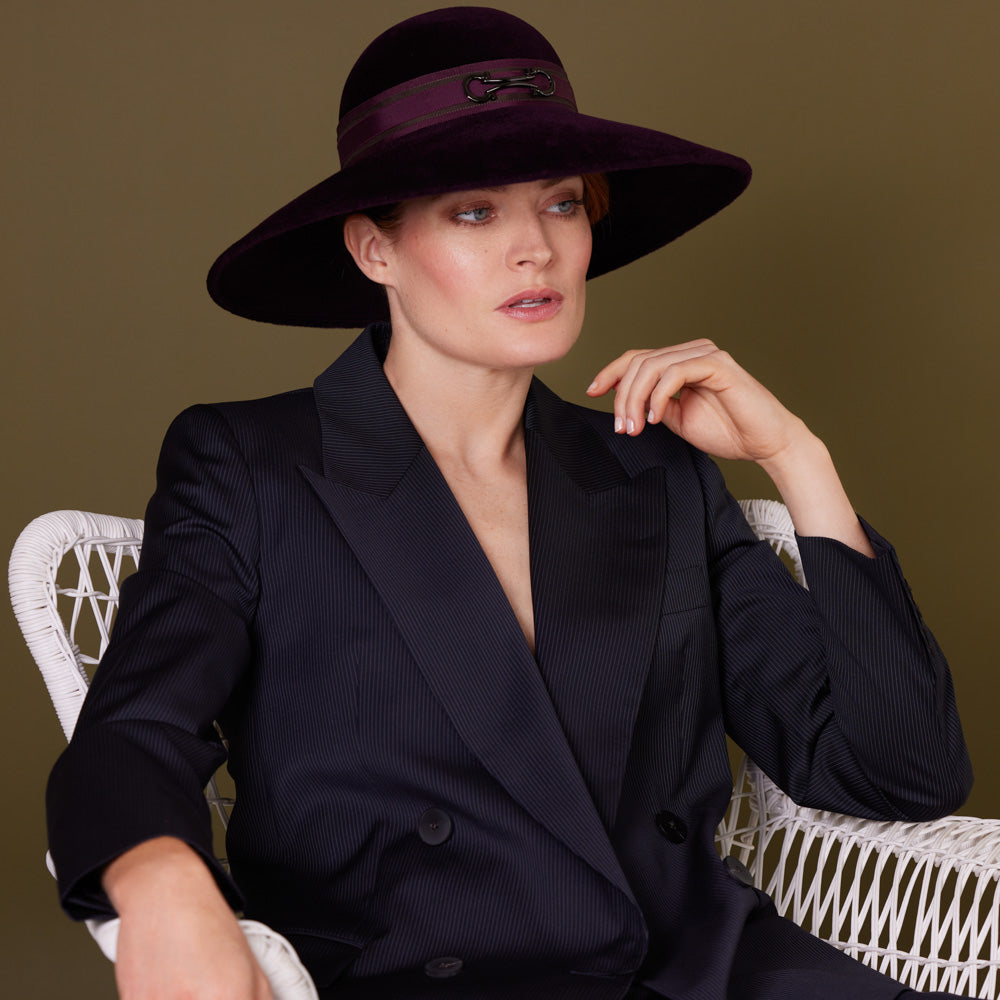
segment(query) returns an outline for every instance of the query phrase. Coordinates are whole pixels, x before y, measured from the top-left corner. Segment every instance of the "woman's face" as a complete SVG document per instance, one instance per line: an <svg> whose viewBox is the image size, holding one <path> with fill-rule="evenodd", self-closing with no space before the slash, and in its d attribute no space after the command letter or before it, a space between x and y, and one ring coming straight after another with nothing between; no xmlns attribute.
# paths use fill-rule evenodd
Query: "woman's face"
<svg viewBox="0 0 1000 1000"><path fill-rule="evenodd" d="M563 357L577 339L584 319L586 274L591 255L591 228L582 201L584 184L579 176L557 180L543 180L417 199L405 203L400 224L382 246L394 341L401 338L443 357L492 369L525 368Z"/></svg>

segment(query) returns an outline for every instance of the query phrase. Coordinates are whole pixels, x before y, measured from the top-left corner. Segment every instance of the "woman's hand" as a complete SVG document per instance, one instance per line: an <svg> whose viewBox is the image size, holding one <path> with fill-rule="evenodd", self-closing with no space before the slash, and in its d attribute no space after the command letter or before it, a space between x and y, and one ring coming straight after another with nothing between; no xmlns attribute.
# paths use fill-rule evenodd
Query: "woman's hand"
<svg viewBox="0 0 1000 1000"><path fill-rule="evenodd" d="M142 843L114 860L105 871L102 882L121 918L115 971L120 1000L272 1000L272 992L235 917L202 859L182 841L164 837Z"/></svg>
<svg viewBox="0 0 1000 1000"><path fill-rule="evenodd" d="M821 535L839 540L869 557L874 553L843 488L826 447L799 418L786 409L776 397L708 339L658 349L628 351L601 370L587 391L593 398L615 389L615 431L637 436L646 424L661 422L698 449L720 458L749 460L758 463L771 478L787 507L799 535Z"/></svg>
<svg viewBox="0 0 1000 1000"><path fill-rule="evenodd" d="M726 353L706 339L658 349L628 351L599 372L587 394L597 397L615 388L615 424L617 432L638 435L647 423L661 422L696 447L720 458L770 462L811 434L807 427Z"/></svg>

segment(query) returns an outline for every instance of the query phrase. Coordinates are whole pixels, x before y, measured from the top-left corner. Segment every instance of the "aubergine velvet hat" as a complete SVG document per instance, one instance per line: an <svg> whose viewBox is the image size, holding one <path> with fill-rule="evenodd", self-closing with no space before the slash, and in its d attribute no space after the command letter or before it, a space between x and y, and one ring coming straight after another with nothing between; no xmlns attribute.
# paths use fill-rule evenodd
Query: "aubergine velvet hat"
<svg viewBox="0 0 1000 1000"><path fill-rule="evenodd" d="M349 74L342 95L337 139L342 168L277 211L219 256L208 276L209 293L224 309L255 320L301 326L356 327L389 317L384 289L362 276L343 244L342 223L348 214L426 195L554 177L604 172L610 186L610 210L594 228L593 252L588 277L598 276L659 248L720 210L743 191L751 170L743 159L660 132L588 116L577 111L572 89L557 54L543 36L523 20L489 7L453 7L418 15L390 28L368 45Z"/></svg>

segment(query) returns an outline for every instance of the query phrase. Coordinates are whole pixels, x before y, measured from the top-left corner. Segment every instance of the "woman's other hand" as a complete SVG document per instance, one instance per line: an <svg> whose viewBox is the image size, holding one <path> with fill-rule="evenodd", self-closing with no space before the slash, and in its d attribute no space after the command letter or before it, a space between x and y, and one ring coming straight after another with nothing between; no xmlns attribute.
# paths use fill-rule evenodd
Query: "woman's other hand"
<svg viewBox="0 0 1000 1000"><path fill-rule="evenodd" d="M188 845L174 838L162 837L141 844L118 857L105 870L102 883L121 919L115 971L120 1000L273 1000L268 981L252 953L235 916L219 890L205 863Z"/></svg>
<svg viewBox="0 0 1000 1000"><path fill-rule="evenodd" d="M761 466L777 487L799 534L832 537L871 557L874 553L847 497L825 445L766 388L708 339L657 349L627 351L600 371L587 391L593 398L615 389L615 431L637 436L646 424L661 422L696 448L720 458L753 461Z"/></svg>
<svg viewBox="0 0 1000 1000"><path fill-rule="evenodd" d="M699 340L657 349L629 350L600 371L587 392L595 398L615 388L615 429L620 433L639 435L646 423L662 422L694 446L720 458L769 462L810 433L802 421L789 411L767 389L710 340Z"/></svg>

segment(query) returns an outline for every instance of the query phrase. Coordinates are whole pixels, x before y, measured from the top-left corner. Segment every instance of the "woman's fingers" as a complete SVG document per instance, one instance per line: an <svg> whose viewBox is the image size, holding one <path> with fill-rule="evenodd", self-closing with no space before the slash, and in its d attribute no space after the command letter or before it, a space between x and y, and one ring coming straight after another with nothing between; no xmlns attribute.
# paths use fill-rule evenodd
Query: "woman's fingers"
<svg viewBox="0 0 1000 1000"><path fill-rule="evenodd" d="M710 375L712 370L701 364L695 367L685 363L710 357L714 354L722 354L711 341L704 339L658 349L630 350L617 358L599 372L587 392L593 397L602 395L611 389L615 389L615 428L618 433L639 434L649 418L653 423L661 420L668 400L685 385Z"/></svg>
<svg viewBox="0 0 1000 1000"><path fill-rule="evenodd" d="M618 413L617 400L620 394L622 378L626 373L634 357L647 353L640 350L630 350L621 355L599 371L587 390L588 395L594 398L604 395L612 389L616 390L616 416L621 416Z"/></svg>

